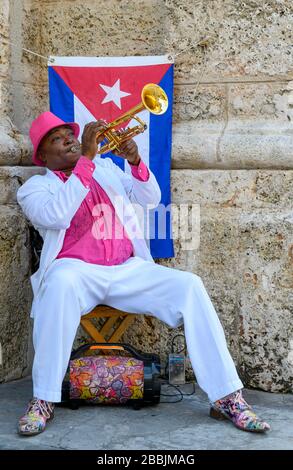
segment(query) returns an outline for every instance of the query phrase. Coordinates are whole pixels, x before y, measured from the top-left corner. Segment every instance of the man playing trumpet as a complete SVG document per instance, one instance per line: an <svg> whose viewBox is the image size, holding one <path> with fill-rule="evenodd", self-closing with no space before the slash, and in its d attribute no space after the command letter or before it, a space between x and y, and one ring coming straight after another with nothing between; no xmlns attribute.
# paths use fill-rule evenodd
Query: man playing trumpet
<svg viewBox="0 0 293 470"><path fill-rule="evenodd" d="M124 141L119 148L119 155L130 163L131 175L126 174L108 158L102 158L97 154L99 140L95 137L106 129L105 121L92 122L85 126L80 145L77 139L79 131L77 123L65 123L50 112L45 112L32 123L30 134L34 149L33 163L47 168L46 175L34 175L18 190L17 199L26 216L40 233L44 241L39 269L31 278L34 295L32 314L34 321L33 339L35 352L33 367L33 396L24 415L19 422L19 433L23 435L34 435L42 432L54 413L54 403L61 401L61 386L67 368L72 346L81 316L89 312L98 304L105 304L130 313L149 313L174 328L184 324L187 347L192 365L199 385L207 394L211 404L210 416L220 419L229 419L237 427L243 430L255 432L264 432L270 429L268 424L257 417L242 396L242 385L227 347L223 330L211 301L200 277L191 273L165 267L154 263L143 237L139 236L138 223L131 203L157 206L160 201L160 190L154 175L140 158L137 146L133 140ZM134 228L132 237L126 230L121 213L121 204L131 218ZM98 207L107 207L107 211L97 211ZM113 219L117 228L113 232Z"/></svg>

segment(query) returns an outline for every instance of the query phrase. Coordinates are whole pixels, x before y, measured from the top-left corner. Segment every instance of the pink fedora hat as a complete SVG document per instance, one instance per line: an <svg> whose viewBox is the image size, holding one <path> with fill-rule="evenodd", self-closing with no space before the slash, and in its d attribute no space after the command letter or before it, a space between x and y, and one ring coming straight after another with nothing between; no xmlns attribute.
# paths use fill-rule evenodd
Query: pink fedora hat
<svg viewBox="0 0 293 470"><path fill-rule="evenodd" d="M34 164L40 166L45 166L44 164L37 156L38 147L42 139L48 132L54 128L64 125L68 125L72 127L75 137L77 138L79 134L80 129L78 124L73 122L65 122L59 118L51 112L48 111L43 113L39 116L32 122L31 127L29 133L32 144L34 149L32 159Z"/></svg>

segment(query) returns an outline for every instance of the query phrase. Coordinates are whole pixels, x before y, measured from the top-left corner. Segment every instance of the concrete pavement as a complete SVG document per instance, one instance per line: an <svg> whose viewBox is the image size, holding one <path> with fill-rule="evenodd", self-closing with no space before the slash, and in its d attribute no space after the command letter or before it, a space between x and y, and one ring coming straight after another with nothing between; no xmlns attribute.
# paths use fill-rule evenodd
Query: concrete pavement
<svg viewBox="0 0 293 470"><path fill-rule="evenodd" d="M125 449L154 450L259 449L272 449L293 450L293 395L272 394L258 391L246 390L245 397L249 403L253 404L256 411L271 424L272 430L266 435L253 434L237 430L229 421L221 422L215 421L208 416L208 402L204 393L197 387L194 395L185 397L180 403L161 403L156 406L146 407L136 410L127 406L84 406L75 411L65 408L57 407L54 420L47 427L44 433L33 437L19 437L16 431L17 419L23 414L26 404L31 397L32 386L30 376L24 379L0 385L0 449L25 449L29 450L40 449L117 450ZM162 393L175 393L172 389L164 385ZM180 388L187 393L191 391L191 385L185 385ZM165 396L161 400L168 400Z"/></svg>

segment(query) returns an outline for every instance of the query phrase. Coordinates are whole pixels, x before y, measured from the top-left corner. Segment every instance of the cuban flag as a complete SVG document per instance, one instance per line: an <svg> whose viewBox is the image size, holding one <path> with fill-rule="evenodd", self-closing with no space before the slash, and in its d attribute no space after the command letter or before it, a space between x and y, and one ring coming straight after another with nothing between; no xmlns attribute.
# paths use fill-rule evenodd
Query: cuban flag
<svg viewBox="0 0 293 470"><path fill-rule="evenodd" d="M166 56L143 57L50 57L48 65L49 83L50 111L65 121L69 122L76 121L80 126L82 136L83 128L88 122L103 119L110 123L141 102L141 90L145 84L154 83L162 87L168 96L169 103L168 110L162 115L157 116L144 109L137 115L147 124L147 130L135 138L142 159L155 175L162 192L162 197L159 211L155 210L147 216L148 226L145 230L151 253L154 258L165 258L174 256L171 223L170 206L171 202L170 185L172 123L173 83L173 61ZM122 170L130 173L130 168L127 161L112 154L108 153L101 157L110 157ZM131 121L124 124L129 128L138 123Z"/></svg>

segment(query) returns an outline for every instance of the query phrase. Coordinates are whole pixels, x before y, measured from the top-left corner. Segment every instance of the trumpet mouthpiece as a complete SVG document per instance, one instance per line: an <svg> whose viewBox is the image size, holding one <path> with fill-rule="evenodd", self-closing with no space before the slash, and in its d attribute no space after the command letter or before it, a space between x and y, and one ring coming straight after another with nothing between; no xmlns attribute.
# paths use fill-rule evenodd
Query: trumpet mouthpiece
<svg viewBox="0 0 293 470"><path fill-rule="evenodd" d="M71 146L70 150L72 153L76 153L80 148L80 146L74 145L72 146Z"/></svg>

